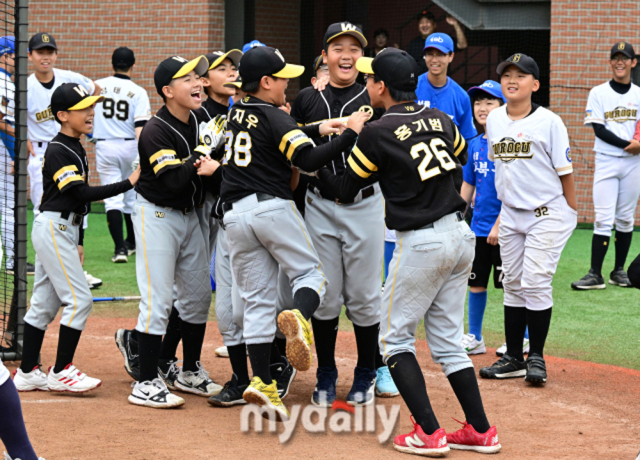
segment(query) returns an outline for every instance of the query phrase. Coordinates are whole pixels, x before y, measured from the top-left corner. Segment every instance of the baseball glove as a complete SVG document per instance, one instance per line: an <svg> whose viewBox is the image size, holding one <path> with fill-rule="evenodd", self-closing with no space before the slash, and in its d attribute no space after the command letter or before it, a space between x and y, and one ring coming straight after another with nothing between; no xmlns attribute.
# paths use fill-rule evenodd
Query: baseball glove
<svg viewBox="0 0 640 460"><path fill-rule="evenodd" d="M214 152L220 149L224 145L226 129L226 115L217 115L204 126L200 131L200 144L210 151L207 153L213 158L218 156Z"/></svg>

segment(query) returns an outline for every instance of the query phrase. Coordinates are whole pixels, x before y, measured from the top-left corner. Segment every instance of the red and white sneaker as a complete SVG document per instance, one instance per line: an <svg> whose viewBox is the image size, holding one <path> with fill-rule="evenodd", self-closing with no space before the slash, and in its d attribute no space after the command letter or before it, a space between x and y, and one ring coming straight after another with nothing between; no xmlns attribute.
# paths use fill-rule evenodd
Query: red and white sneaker
<svg viewBox="0 0 640 460"><path fill-rule="evenodd" d="M81 372L70 362L60 373L56 374L53 367L50 367L48 377L47 376L49 391L56 392L66 392L81 393L89 391L101 386L102 382L98 379L92 378Z"/></svg>
<svg viewBox="0 0 640 460"><path fill-rule="evenodd" d="M419 424L416 423L412 415L411 420L414 426L414 430L410 433L405 435L399 435L394 438L394 448L400 452L413 454L430 457L444 457L450 450L447 441L447 436L444 429L440 428L431 435L426 435Z"/></svg>
<svg viewBox="0 0 640 460"><path fill-rule="evenodd" d="M25 373L19 368L13 371L13 382L19 392L40 391L49 391L48 385L47 376L40 368L40 366L35 366L31 372Z"/></svg>
<svg viewBox="0 0 640 460"><path fill-rule="evenodd" d="M451 449L475 451L475 452L488 454L497 453L501 450L501 446L499 442L496 427L492 426L487 432L483 434L479 433L469 424L465 421L464 423L457 421L463 425L463 428L453 433L446 434Z"/></svg>

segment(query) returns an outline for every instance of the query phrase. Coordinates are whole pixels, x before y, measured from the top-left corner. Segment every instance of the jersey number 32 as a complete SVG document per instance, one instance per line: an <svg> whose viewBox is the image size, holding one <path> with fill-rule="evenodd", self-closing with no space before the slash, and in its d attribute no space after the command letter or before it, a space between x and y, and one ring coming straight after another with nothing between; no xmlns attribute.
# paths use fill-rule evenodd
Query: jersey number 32
<svg viewBox="0 0 640 460"><path fill-rule="evenodd" d="M424 142L417 143L411 148L410 153L413 159L417 159L421 156L421 152L423 152L424 156L418 167L418 169L422 182L442 173L439 166L435 166L429 169L427 169L434 156L435 156L444 170L449 171L456 168L456 166L446 150L441 149L439 147L446 148L445 142L439 138L433 138L428 145Z"/></svg>
<svg viewBox="0 0 640 460"><path fill-rule="evenodd" d="M252 157L251 154L252 142L249 133L244 131L238 133L235 137L235 145L234 142L234 134L230 131L226 131L225 154L224 163L228 163L233 155L234 162L240 167L247 167L251 161Z"/></svg>

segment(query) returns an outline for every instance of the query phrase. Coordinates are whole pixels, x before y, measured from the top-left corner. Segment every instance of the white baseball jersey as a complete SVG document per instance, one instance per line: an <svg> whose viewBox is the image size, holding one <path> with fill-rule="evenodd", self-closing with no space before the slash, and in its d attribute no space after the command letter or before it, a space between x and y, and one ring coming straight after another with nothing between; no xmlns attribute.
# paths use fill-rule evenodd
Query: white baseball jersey
<svg viewBox="0 0 640 460"><path fill-rule="evenodd" d="M91 80L77 73L71 71L58 69L53 68L54 80L53 86L49 89L45 88L36 78L35 74L30 75L27 80L28 86L27 101L28 115L27 113L28 137L33 142L50 142L60 130L60 126L54 119L51 109L51 98L53 93L57 87L64 83L76 83L82 86L92 95L95 90L95 85Z"/></svg>
<svg viewBox="0 0 640 460"><path fill-rule="evenodd" d="M573 172L568 134L565 125L560 117L547 109L540 107L524 119L512 121L507 114L507 106L503 105L489 113L486 127L489 149L489 158L495 162L495 182L498 198L506 205L518 209L533 210L550 202L557 197L563 194L563 188L559 177Z"/></svg>
<svg viewBox="0 0 640 460"><path fill-rule="evenodd" d="M101 95L106 98L101 105L96 107L93 135L94 139L135 139L135 123L149 120L151 116L149 97L144 89L131 81L128 77L119 74L95 81L101 88Z"/></svg>
<svg viewBox="0 0 640 460"><path fill-rule="evenodd" d="M4 116L4 120L10 123L15 123L14 117L15 105L15 85L11 79L11 75L7 73L2 69L0 69L0 111Z"/></svg>
<svg viewBox="0 0 640 460"><path fill-rule="evenodd" d="M610 131L623 140L632 140L638 120L640 101L640 88L632 83L628 93L620 94L612 89L610 83L606 82L591 89L587 103L584 124L598 123L603 125ZM617 156L627 156L632 155L620 148L610 144L596 137L594 147L594 152Z"/></svg>

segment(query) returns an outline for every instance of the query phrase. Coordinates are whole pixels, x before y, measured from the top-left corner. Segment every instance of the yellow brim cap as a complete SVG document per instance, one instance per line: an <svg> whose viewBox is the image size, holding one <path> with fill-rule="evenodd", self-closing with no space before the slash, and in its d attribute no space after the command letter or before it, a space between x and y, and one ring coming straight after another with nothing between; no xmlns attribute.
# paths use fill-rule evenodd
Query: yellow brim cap
<svg viewBox="0 0 640 460"><path fill-rule="evenodd" d="M228 58L237 67L243 54L242 51L235 49L229 51L215 60L208 68L209 70L214 68L220 65L224 60Z"/></svg>
<svg viewBox="0 0 640 460"><path fill-rule="evenodd" d="M373 75L375 73L374 72L372 68L373 58L364 57L360 57L356 62L356 69L360 72L367 74Z"/></svg>
<svg viewBox="0 0 640 460"><path fill-rule="evenodd" d="M87 108L98 102L102 102L104 100L104 96L88 96L79 102L79 103L68 109L69 111L76 110L82 110Z"/></svg>
<svg viewBox="0 0 640 460"><path fill-rule="evenodd" d="M286 64L284 68L278 72L273 74L274 77L283 78L296 78L302 75L305 69L304 66L291 64Z"/></svg>
<svg viewBox="0 0 640 460"><path fill-rule="evenodd" d="M200 56L195 59L184 64L180 69L172 78L173 79L179 78L183 77L189 73L189 72L194 71L199 77L205 74L208 70L208 62L205 56Z"/></svg>
<svg viewBox="0 0 640 460"><path fill-rule="evenodd" d="M235 87L239 89L241 88L242 84L243 83L235 81L233 82L227 82L223 83L223 86L226 87Z"/></svg>

